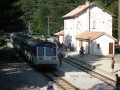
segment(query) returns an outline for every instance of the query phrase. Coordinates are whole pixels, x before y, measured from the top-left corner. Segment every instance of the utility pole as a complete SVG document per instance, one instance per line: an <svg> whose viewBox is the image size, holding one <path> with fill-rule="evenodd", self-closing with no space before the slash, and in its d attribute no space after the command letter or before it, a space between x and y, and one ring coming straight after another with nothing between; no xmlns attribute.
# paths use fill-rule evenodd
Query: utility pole
<svg viewBox="0 0 120 90"><path fill-rule="evenodd" d="M31 33L30 21L28 23L28 33Z"/></svg>
<svg viewBox="0 0 120 90"><path fill-rule="evenodd" d="M49 16L47 16L48 20L48 38L50 35L50 29L49 20Z"/></svg>
<svg viewBox="0 0 120 90"><path fill-rule="evenodd" d="M118 42L120 46L120 0L118 0Z"/></svg>

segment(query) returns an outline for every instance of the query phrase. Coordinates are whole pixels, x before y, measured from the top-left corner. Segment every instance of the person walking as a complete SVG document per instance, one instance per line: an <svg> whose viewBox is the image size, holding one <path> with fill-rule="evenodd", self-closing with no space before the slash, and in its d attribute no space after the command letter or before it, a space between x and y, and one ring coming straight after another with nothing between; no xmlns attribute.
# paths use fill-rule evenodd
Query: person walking
<svg viewBox="0 0 120 90"><path fill-rule="evenodd" d="M111 66L112 70L112 73L114 73L114 67L115 61L113 56L112 58Z"/></svg>
<svg viewBox="0 0 120 90"><path fill-rule="evenodd" d="M53 83L50 81L48 81L47 88L47 90L54 90Z"/></svg>
<svg viewBox="0 0 120 90"><path fill-rule="evenodd" d="M60 68L61 67L63 56L62 52L59 52L58 56L60 64Z"/></svg>
<svg viewBox="0 0 120 90"><path fill-rule="evenodd" d="M118 74L114 75L116 76L116 84L115 88L117 89L114 90L120 90L120 76L119 78Z"/></svg>

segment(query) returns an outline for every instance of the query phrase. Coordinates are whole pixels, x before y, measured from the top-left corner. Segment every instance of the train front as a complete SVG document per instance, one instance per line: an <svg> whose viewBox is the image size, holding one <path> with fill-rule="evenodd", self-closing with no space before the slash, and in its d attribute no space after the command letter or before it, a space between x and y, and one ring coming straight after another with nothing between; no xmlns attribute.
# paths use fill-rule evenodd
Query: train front
<svg viewBox="0 0 120 90"><path fill-rule="evenodd" d="M54 65L54 66L58 65L59 61L58 60L58 46L57 48L56 44L49 42L43 43L45 42L39 44L35 47L37 47L36 50L37 56L36 54L37 58L36 56L37 60L36 63L42 65L48 65L46 66L51 65L49 66Z"/></svg>

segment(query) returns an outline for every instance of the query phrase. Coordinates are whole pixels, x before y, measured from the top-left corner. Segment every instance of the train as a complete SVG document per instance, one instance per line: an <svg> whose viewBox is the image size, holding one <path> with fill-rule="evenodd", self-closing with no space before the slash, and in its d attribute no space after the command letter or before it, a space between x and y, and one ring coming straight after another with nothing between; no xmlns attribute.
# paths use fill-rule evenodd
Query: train
<svg viewBox="0 0 120 90"><path fill-rule="evenodd" d="M59 62L58 56L59 50L58 52L58 47L55 43L47 41L48 40L41 40L35 39L29 36L22 34L14 34L12 37L13 43L13 47L23 56L31 63L36 66L40 66L44 65L45 67L45 65L49 66L53 65L51 66L57 66Z"/></svg>

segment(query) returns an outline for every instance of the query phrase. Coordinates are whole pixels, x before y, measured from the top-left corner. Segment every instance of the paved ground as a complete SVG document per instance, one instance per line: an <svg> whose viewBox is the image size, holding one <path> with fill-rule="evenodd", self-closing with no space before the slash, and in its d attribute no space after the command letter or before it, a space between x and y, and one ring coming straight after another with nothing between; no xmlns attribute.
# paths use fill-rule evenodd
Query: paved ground
<svg viewBox="0 0 120 90"><path fill-rule="evenodd" d="M87 64L91 66L94 66L96 68L94 70L110 78L114 80L117 80L115 78L115 74L118 74L120 77L120 54L114 55L115 60L115 64L114 73L110 73L112 72L111 65L111 59L112 55L110 56L97 56L89 55L85 55L82 57L80 57L79 52L62 52L67 55L65 56L69 56L76 59L73 60L79 60L79 61Z"/></svg>
<svg viewBox="0 0 120 90"><path fill-rule="evenodd" d="M31 68L30 66L25 63L8 63L10 64L5 64L4 66L4 64L0 66L0 90L47 90L47 81L46 77L45 77L40 73ZM56 86L54 85L55 90L58 90Z"/></svg>
<svg viewBox="0 0 120 90"><path fill-rule="evenodd" d="M0 59L0 90L46 90L47 88L46 77L45 77L40 73L38 72L33 69L27 64L17 55L16 54L14 50L12 49L14 48L3 48L5 49L0 49L0 56L1 54ZM55 90L58 90L57 87L53 86L55 87Z"/></svg>
<svg viewBox="0 0 120 90"><path fill-rule="evenodd" d="M39 73L37 73L27 65L26 64L22 64L18 63L19 64L15 63L17 64L13 63L9 63L11 64L8 64L1 66L0 71L0 90L31 90L35 89L37 90L45 86L45 82L42 81L45 81L45 80L43 77L42 79ZM40 83L41 81L43 82L42 84Z"/></svg>
<svg viewBox="0 0 120 90"><path fill-rule="evenodd" d="M30 68L30 67L25 65L25 66L21 64L15 64L13 63L9 65L9 62L8 64L1 66L0 67L0 90L46 90L46 84L45 80L46 81L44 77ZM120 77L120 68L119 55L116 55L115 58L116 62L115 67L115 73L111 73L112 69L111 71L111 56L106 57L102 57L86 55L85 56L81 58L78 53L79 52L63 52L67 55L65 56L69 56L75 58L75 60L79 60L79 61L92 65L90 66L94 66L96 67L95 70L104 74L111 77L111 78L115 79L115 75L113 74L117 73L118 73ZM101 81L99 85L96 85L89 90L102 90L99 88L106 87L106 85L105 84L101 84ZM70 82L78 82L75 84L79 85L81 81L81 79L82 78L78 79L72 78L73 80ZM68 66L70 68L65 72L69 72L69 69L71 72L74 71L76 70L74 69L70 66ZM88 75L81 75L85 77L88 76L90 75ZM67 66L65 63L64 66L68 67ZM66 67L60 67L64 69ZM84 83L85 81L87 79L84 79ZM56 89L54 90L57 90L57 88L55 87ZM109 90L108 89L105 89L105 90ZM109 89L110 90L112 90L113 89ZM79 80L80 80L80 81L76 81ZM90 84L92 84L91 82ZM109 86L107 87L109 88ZM86 90L88 90L87 88Z"/></svg>
<svg viewBox="0 0 120 90"><path fill-rule="evenodd" d="M72 66L69 64L65 62L62 62L62 66L61 67L57 67L61 70L62 70L64 75L61 77L63 78L70 82L71 83L75 86L79 88L81 90L114 90L114 87L113 87L98 79L83 71L78 69L73 66ZM73 60L75 60L74 58Z"/></svg>

